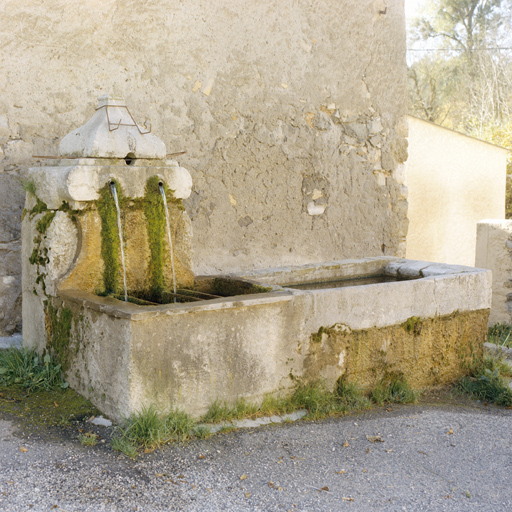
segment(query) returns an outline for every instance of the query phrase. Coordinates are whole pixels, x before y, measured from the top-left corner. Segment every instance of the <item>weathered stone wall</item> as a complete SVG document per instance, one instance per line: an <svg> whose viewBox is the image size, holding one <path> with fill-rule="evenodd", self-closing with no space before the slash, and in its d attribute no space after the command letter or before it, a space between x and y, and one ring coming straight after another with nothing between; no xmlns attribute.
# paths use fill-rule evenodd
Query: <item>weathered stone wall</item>
<svg viewBox="0 0 512 512"><path fill-rule="evenodd" d="M151 120L153 132L165 141L169 153L186 151L179 162L191 171L195 187L185 206L193 224L194 271L200 274L384 254L404 255L407 226L405 193L401 164L406 158L405 28L403 0L319 0L310 4L289 0L150 0L22 1L2 1L0 101L0 299L0 334L11 332L19 322L20 267L19 262L20 215L24 196L17 180L34 161L31 155L55 155L59 140L90 117L98 95L111 91L125 96L136 121Z"/></svg>
<svg viewBox="0 0 512 512"><path fill-rule="evenodd" d="M492 304L488 325L492 326L497 323L512 324L512 220L481 220L477 225L476 251L475 266L481 268L492 270Z"/></svg>

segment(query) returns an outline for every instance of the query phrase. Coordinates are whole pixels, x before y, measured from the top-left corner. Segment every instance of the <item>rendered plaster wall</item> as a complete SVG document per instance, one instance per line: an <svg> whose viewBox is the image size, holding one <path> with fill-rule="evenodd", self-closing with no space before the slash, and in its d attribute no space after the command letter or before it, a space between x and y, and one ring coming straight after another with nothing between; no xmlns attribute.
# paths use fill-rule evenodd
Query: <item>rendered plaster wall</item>
<svg viewBox="0 0 512 512"><path fill-rule="evenodd" d="M477 226L476 260L475 265L492 271L492 305L489 320L489 326L498 323L512 324L512 220L482 220Z"/></svg>
<svg viewBox="0 0 512 512"><path fill-rule="evenodd" d="M312 3L289 0L189 0L183 3L169 0L138 1L6 0L2 2L0 101L0 296L0 333L11 332L19 322L20 266L19 262L20 216L24 196L17 180L34 162L32 155L56 155L58 141L92 116L97 96L109 92L123 95L137 122L151 121L152 131L164 141L169 153L186 151L179 162L191 172L195 188L184 205L193 223L193 271L204 274L376 255L404 255L407 226L407 206L402 164L407 158L404 1L398 0L322 0Z"/></svg>
<svg viewBox="0 0 512 512"><path fill-rule="evenodd" d="M414 117L409 116L409 156L406 166L406 184L408 188L408 215L410 223L407 238L407 257L450 264L474 265L477 225L478 220L505 217L506 149L478 140Z"/></svg>

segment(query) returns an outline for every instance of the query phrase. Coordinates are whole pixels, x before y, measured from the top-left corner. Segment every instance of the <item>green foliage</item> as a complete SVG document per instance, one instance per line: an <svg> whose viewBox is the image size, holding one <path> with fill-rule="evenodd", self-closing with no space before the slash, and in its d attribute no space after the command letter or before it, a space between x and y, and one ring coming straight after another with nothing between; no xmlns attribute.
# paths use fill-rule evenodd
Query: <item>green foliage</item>
<svg viewBox="0 0 512 512"><path fill-rule="evenodd" d="M118 292L118 281L121 270L121 250L117 219L117 211L114 198L109 183L99 191L100 198L97 205L102 224L101 231L101 253L104 264L103 279L104 288L107 294L114 294ZM124 196L120 185L114 179L120 209L124 201Z"/></svg>
<svg viewBox="0 0 512 512"><path fill-rule="evenodd" d="M211 436L211 432L210 428L204 425L200 425L196 427L192 430L192 434L199 439L206 439Z"/></svg>
<svg viewBox="0 0 512 512"><path fill-rule="evenodd" d="M262 416L270 416L274 415L285 414L293 412L296 408L292 403L288 396L277 396L273 394L268 393L264 397L262 402L258 410L258 414Z"/></svg>
<svg viewBox="0 0 512 512"><path fill-rule="evenodd" d="M85 433L83 434L79 434L78 439L81 444L85 446L93 446L97 445L98 441L98 437L96 434L92 433Z"/></svg>
<svg viewBox="0 0 512 512"><path fill-rule="evenodd" d="M196 422L188 415L184 412L178 409L171 410L167 415L160 414L154 406L150 406L133 415L125 421L124 425L119 431L119 435L112 441L112 448L122 452L130 456L135 456L138 449L147 449L151 450L166 443L178 441L185 441L191 438L193 432L196 426Z"/></svg>
<svg viewBox="0 0 512 512"><path fill-rule="evenodd" d="M111 441L111 446L113 450L122 452L126 455L131 458L136 458L138 454L137 449L129 440L121 437L114 437Z"/></svg>
<svg viewBox="0 0 512 512"><path fill-rule="evenodd" d="M405 378L400 375L398 376L385 376L375 386L371 393L371 399L379 405L386 403L415 403L419 395L419 392L411 389Z"/></svg>
<svg viewBox="0 0 512 512"><path fill-rule="evenodd" d="M48 211L37 221L36 225L36 229L39 233L44 234L45 234L49 226L53 220L57 212L55 211Z"/></svg>
<svg viewBox="0 0 512 512"><path fill-rule="evenodd" d="M498 345L506 347L512 347L512 325L498 323L488 329L488 342Z"/></svg>
<svg viewBox="0 0 512 512"><path fill-rule="evenodd" d="M410 53L408 78L410 106L410 113L436 123L507 147L507 145L491 139L484 132L510 123L512 114L512 61L510 52L503 51L510 46L511 18L509 14L509 2L502 0L424 0L423 13L408 26L410 46L421 40L430 51Z"/></svg>
<svg viewBox="0 0 512 512"><path fill-rule="evenodd" d="M364 391L357 383L351 382L347 382L344 378L338 379L335 392L341 403L351 409L359 410L367 408L371 406L370 400L365 396Z"/></svg>
<svg viewBox="0 0 512 512"><path fill-rule="evenodd" d="M484 356L481 360L477 360L469 369L469 374L461 379L455 387L461 394L467 394L473 398L484 400L508 407L512 405L512 392L505 377L512 377L512 368L505 360L501 352L496 352ZM495 331L500 331L498 326Z"/></svg>
<svg viewBox="0 0 512 512"><path fill-rule="evenodd" d="M0 385L5 386L18 386L30 392L38 390L51 390L57 387L66 388L69 384L63 380L61 365L57 363L47 353L42 359L34 350L10 348L6 350L0 350Z"/></svg>
<svg viewBox="0 0 512 512"><path fill-rule="evenodd" d="M299 384L291 398L292 402L297 409L304 408L308 410L308 418L315 419L336 415L344 414L350 411L364 409L370 406L369 400L364 396L363 392L357 385L346 382L342 379L339 379L334 393L329 392L325 387L324 383L320 381L304 384Z"/></svg>
<svg viewBox="0 0 512 512"><path fill-rule="evenodd" d="M500 405L508 407L512 406L512 389L509 388L508 384L500 373L498 368L493 371L486 368L476 376L466 376L459 381L457 388L461 393L468 394L472 397L491 402Z"/></svg>
<svg viewBox="0 0 512 512"><path fill-rule="evenodd" d="M233 406L231 406L224 402L217 400L212 403L207 412L201 419L201 421L215 423L223 421L227 421L256 415L258 408L255 404L247 402L242 398L237 400Z"/></svg>
<svg viewBox="0 0 512 512"><path fill-rule="evenodd" d="M25 191L26 192L34 196L36 196L36 187L35 182L31 179L20 179L20 184L21 182L22 187Z"/></svg>

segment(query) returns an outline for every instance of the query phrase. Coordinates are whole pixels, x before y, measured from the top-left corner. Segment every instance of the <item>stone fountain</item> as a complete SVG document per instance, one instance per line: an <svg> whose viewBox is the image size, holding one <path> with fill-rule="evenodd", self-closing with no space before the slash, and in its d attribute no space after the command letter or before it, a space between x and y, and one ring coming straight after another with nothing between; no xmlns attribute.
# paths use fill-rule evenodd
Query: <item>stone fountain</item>
<svg viewBox="0 0 512 512"><path fill-rule="evenodd" d="M403 373L415 388L443 384L460 376L471 359L480 355L485 340L491 296L491 272L479 269L407 260L385 256L282 268L260 269L236 275L193 276L191 223L181 201L189 196L193 184L189 172L167 156L164 143L133 119L122 98L103 95L91 120L62 139L58 158L50 159L43 166L31 169L23 221L23 315L24 345L53 353L62 364L71 387L90 399L100 410L117 420L152 404L165 411L177 405L195 416L202 414L215 400L262 399L266 393L287 392L297 381L322 379L332 388L340 377L370 387L385 373Z"/></svg>

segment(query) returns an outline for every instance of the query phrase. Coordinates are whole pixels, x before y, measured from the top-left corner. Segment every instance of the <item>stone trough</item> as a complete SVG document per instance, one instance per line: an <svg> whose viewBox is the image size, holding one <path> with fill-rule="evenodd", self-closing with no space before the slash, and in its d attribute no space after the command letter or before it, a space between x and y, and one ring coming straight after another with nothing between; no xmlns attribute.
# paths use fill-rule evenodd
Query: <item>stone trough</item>
<svg viewBox="0 0 512 512"><path fill-rule="evenodd" d="M190 173L168 158L158 140L124 117L123 100L105 96L93 119L61 141L61 159L30 171L33 186L27 196L23 225L23 305L24 343L41 351L48 350L61 360L71 387L90 399L104 413L117 420L152 404L164 410L177 406L198 417L216 400L232 403L239 397L258 402L267 393L287 393L298 381L324 380L331 389L340 377L370 388L384 375L403 374L414 388L445 384L462 375L470 361L482 354L491 299L491 272L473 268L404 260L386 256L262 270L218 276L194 276L191 267L191 224L181 202L191 191ZM121 227L125 234L123 258L127 293L134 302L120 300L123 279L116 236L115 212L109 190L113 185L120 195ZM160 216L162 209L156 186L165 191L172 228L169 243ZM171 271L178 284L177 294L171 290ZM175 262L169 263L170 244L174 245Z"/></svg>

